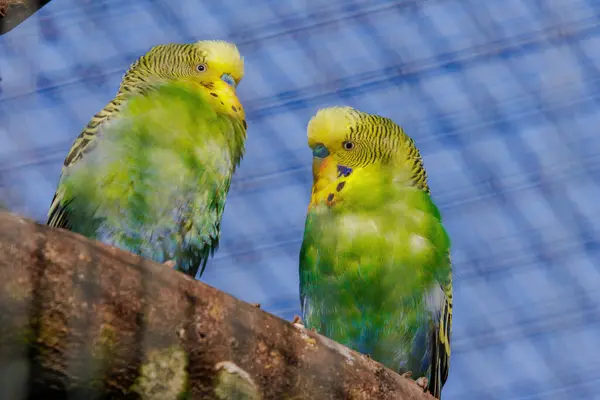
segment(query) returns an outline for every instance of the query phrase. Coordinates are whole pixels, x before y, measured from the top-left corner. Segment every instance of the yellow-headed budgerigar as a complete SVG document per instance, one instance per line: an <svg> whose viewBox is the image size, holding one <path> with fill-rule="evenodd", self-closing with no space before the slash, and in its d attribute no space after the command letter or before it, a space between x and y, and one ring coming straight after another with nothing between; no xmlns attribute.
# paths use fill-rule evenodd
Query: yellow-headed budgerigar
<svg viewBox="0 0 600 400"><path fill-rule="evenodd" d="M166 44L156 46L132 64L124 76L116 97L95 115L75 141L65 160L62 175L48 214L47 225L67 229L172 266L193 277L203 272L208 258L218 246L221 220L232 176L243 155L246 136L245 112L236 95L236 88L244 74L244 64L236 45L223 41L206 40L188 44Z"/></svg>
<svg viewBox="0 0 600 400"><path fill-rule="evenodd" d="M300 257L300 290L303 321L305 325L334 340L365 354L398 372L419 377L417 383L439 398L448 375L452 310L450 240L442 224L440 213L431 198L421 157L412 139L393 120L347 107L330 107L318 111L308 124L308 142L313 154L313 186Z"/></svg>

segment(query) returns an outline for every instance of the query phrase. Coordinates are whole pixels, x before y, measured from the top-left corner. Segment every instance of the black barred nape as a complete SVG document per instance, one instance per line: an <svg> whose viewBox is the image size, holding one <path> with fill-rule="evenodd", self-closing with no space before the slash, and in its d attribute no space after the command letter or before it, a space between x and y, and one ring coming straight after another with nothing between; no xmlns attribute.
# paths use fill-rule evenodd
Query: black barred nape
<svg viewBox="0 0 600 400"><path fill-rule="evenodd" d="M123 78L119 91L119 93L139 92L139 90L152 85L153 81L188 75L191 67L195 64L201 62L206 55L201 54L193 44L165 44L152 47L147 53L136 60L128 69Z"/></svg>
<svg viewBox="0 0 600 400"><path fill-rule="evenodd" d="M359 146L351 153L352 164L356 166L364 166L376 162L380 160L385 163L389 161L400 152L406 153L407 158L412 161L412 177L415 185L429 194L429 189L427 181L427 177L422 158L413 139L405 133L403 129L392 120L378 115L369 114L353 110L349 118L351 122L348 137L350 141L354 141L358 143L366 138L370 141L375 141L374 145L364 146Z"/></svg>
<svg viewBox="0 0 600 400"><path fill-rule="evenodd" d="M423 162L422 158L412 138L408 137L409 141L408 142L409 144L408 149L409 157L413 162L412 169L413 175L413 179L417 187L429 193L430 193L427 180L427 174Z"/></svg>

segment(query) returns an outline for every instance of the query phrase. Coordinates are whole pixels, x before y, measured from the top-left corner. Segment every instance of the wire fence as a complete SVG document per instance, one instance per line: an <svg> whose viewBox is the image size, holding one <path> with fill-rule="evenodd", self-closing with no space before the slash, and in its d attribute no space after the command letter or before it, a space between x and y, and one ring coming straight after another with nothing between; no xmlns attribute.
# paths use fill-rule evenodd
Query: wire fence
<svg viewBox="0 0 600 400"><path fill-rule="evenodd" d="M140 0L55 0L0 40L0 200L16 212L43 221L58 180L63 159L84 124L111 99L127 66L155 44L217 38L235 41L246 59L246 74L238 93L247 113L249 128L246 154L233 185L223 219L221 248L208 265L205 282L289 320L299 312L298 285L298 257L311 185L310 156L305 131L307 121L319 107L342 104L394 118L414 138L424 157L434 198L441 209L453 241L455 292L452 363L443 399L600 399L600 351L596 350L600 329L600 248L598 237L600 226L600 73L600 0L395 0L194 1Z"/></svg>

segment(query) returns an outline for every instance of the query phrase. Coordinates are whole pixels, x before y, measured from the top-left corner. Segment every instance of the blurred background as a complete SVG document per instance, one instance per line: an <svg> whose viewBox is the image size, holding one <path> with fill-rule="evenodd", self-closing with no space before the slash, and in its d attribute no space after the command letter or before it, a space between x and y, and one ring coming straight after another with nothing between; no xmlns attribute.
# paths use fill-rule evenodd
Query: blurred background
<svg viewBox="0 0 600 400"><path fill-rule="evenodd" d="M452 361L443 399L600 399L600 265L600 218L600 74L600 0L285 0L195 0L54 0L35 15L0 38L0 198L11 210L42 222L54 192L65 155L85 123L113 97L126 67L154 44L224 38L237 43L246 60L246 76L238 91L249 118L247 151L230 193L223 223L221 247L207 269L205 282L289 320L299 313L297 262L311 186L310 160L305 131L307 120L321 107L342 103L393 118L413 136L424 157L434 198L441 209L453 241L455 292Z"/></svg>

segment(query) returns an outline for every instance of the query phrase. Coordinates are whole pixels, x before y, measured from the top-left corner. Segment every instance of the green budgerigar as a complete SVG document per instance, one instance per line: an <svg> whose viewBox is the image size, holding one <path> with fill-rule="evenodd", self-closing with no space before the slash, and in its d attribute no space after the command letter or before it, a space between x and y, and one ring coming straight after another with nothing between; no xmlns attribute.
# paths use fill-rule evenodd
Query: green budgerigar
<svg viewBox="0 0 600 400"><path fill-rule="evenodd" d="M236 95L236 88L244 74L244 64L236 45L227 42L207 40L188 44L168 44L156 46L132 64L124 76L116 97L95 115L75 141L65 160L59 185L49 210L47 225L67 229L169 265L193 277L203 272L209 257L218 246L221 220L232 176L243 155L246 136L245 112Z"/></svg>
<svg viewBox="0 0 600 400"><path fill-rule="evenodd" d="M300 288L302 319L305 325L334 340L371 357L397 372L418 377L417 383L438 398L448 375L452 310L450 240L442 224L440 213L431 198L421 157L412 139L393 120L346 107L330 107L318 111L308 124L308 141L313 153L313 186L300 257Z"/></svg>

